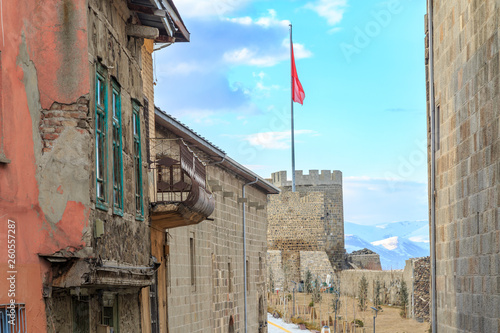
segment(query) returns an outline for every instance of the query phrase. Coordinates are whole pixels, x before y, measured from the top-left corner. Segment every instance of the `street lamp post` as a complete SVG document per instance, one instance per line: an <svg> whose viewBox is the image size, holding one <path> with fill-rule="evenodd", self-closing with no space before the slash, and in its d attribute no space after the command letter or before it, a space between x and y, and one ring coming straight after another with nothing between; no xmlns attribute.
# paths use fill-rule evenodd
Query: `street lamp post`
<svg viewBox="0 0 500 333"><path fill-rule="evenodd" d="M375 327L377 314L379 310L377 308L373 307L370 308L374 310L373 325L373 333L375 333Z"/></svg>

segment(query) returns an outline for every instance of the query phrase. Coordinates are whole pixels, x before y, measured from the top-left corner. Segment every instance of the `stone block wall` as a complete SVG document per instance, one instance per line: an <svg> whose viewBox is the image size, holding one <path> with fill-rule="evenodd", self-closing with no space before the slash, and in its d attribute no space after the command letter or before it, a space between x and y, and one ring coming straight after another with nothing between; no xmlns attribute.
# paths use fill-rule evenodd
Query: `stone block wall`
<svg viewBox="0 0 500 333"><path fill-rule="evenodd" d="M499 31L500 1L467 1L444 0L433 2L433 32L434 50L428 50L429 32L426 25L426 54L433 53L434 63L429 65L428 56L426 62L427 79L429 79L429 66L433 65L436 120L436 211L436 255L437 327L439 332L498 332L500 325L500 266L499 262L500 244L500 121L500 58ZM431 133L428 125L428 146L430 155ZM428 105L428 124L430 124L430 105ZM427 81L428 99L430 86Z"/></svg>
<svg viewBox="0 0 500 333"><path fill-rule="evenodd" d="M275 289L280 288L281 289L283 285L284 275L282 265L282 259L281 252L283 251L277 250L267 250L267 266L268 270L267 277L267 284L268 290L270 287L270 272L272 271L273 276L273 280Z"/></svg>
<svg viewBox="0 0 500 333"><path fill-rule="evenodd" d="M354 268L372 270L382 270L380 256L375 253L370 254L348 254L347 259L348 263L352 263L354 266Z"/></svg>
<svg viewBox="0 0 500 333"><path fill-rule="evenodd" d="M329 274L332 278L334 275L334 270L325 251L300 251L300 280L305 281L306 277L306 272L309 270L312 274L313 280L317 277L319 282L325 282Z"/></svg>
<svg viewBox="0 0 500 333"><path fill-rule="evenodd" d="M332 265L336 269L341 269L344 261L344 231L343 210L342 173L336 170L332 172L328 170L310 170L308 174L304 174L300 169L295 172L296 184L296 193L291 193L291 181L287 180L287 171L280 171L272 174L271 182L282 190L281 194L270 201L269 210L269 224L271 228L269 232L269 249L281 249L311 251L325 250ZM288 234L299 235L302 240L288 245L279 245L279 243L289 241ZM310 232L307 236L304 232Z"/></svg>
<svg viewBox="0 0 500 333"><path fill-rule="evenodd" d="M339 280L341 292L353 297L358 296L360 279L364 276L368 282L368 299L371 304L375 298L375 290L376 282L379 281L381 285L381 289L380 298L383 304L391 304L400 306L400 293L402 280L406 282L409 298L408 305L408 316L417 320L429 321L430 301L430 257L425 257L421 258L414 258L407 260L404 270L377 271L371 270L344 270L334 277Z"/></svg>
<svg viewBox="0 0 500 333"><path fill-rule="evenodd" d="M204 221L196 225L167 229L167 242L169 250L166 273L167 299L166 305L168 330L172 332L228 332L230 320L233 320L235 332L244 332L244 266L248 260L247 320L249 332L266 332L267 298L266 280L267 272L267 210L246 204L247 257L243 259L243 250L242 203L237 203L242 194L242 185L247 182L231 171L219 165L207 166L207 177L210 182L218 182L223 189L214 192L215 200L215 209L209 220ZM259 206L266 206L267 194L260 189L251 185L246 187L246 196L249 202L257 202ZM194 281L191 280L190 247L190 238L194 238ZM160 132L166 129L158 128L157 137L173 137L171 133ZM274 273L279 278L283 274L277 269ZM192 146L198 156L205 155ZM230 192L231 196L224 195Z"/></svg>

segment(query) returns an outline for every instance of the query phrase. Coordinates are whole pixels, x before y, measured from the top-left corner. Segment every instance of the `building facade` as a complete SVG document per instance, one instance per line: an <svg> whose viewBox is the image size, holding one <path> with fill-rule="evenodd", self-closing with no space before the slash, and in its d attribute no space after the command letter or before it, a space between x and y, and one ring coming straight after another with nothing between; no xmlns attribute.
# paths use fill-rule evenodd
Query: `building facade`
<svg viewBox="0 0 500 333"><path fill-rule="evenodd" d="M435 240L434 254L435 262L435 324L437 332L497 332L500 328L500 182L500 100L499 31L500 3L496 1L429 1L426 30L426 56L429 152L431 224L431 234Z"/></svg>
<svg viewBox="0 0 500 333"><path fill-rule="evenodd" d="M163 43L189 39L180 21L171 19L178 15L171 1L157 1L154 5L136 1L35 1L28 0L2 4L2 42L0 46L0 230L1 244L10 244L9 251L0 251L0 278L10 284L0 284L0 322L3 332L127 332L139 332L141 328L141 288L152 284L157 266L150 254L146 134L143 109L144 99L141 55L144 36Z"/></svg>
<svg viewBox="0 0 500 333"><path fill-rule="evenodd" d="M150 304L153 324L142 332L245 332L245 322L248 332L267 332L266 261L267 195L280 193L278 189L232 159L218 148L170 116L156 108L155 117L155 137L151 139L150 193L152 206L151 217L151 238L152 254L160 264L155 282L150 289ZM199 187L198 200L191 199L195 186ZM194 161L194 172L187 160Z"/></svg>
<svg viewBox="0 0 500 333"><path fill-rule="evenodd" d="M268 245L270 260L276 261L279 256L283 269L288 270L286 274L291 276L294 281L299 281L304 279L301 271L313 270L324 279L327 275L343 268L345 262L342 180L342 173L338 171L323 170L320 174L317 170L310 170L308 175L296 170L296 192L291 191L291 181L287 180L286 171L277 172L272 174L271 182L283 192L277 196L269 196L269 210Z"/></svg>

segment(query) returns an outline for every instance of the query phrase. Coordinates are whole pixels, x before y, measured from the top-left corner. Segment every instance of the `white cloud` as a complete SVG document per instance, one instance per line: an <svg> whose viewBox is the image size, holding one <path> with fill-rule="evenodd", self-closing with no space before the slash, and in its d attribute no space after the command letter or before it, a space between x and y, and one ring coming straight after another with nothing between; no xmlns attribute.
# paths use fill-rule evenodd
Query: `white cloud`
<svg viewBox="0 0 500 333"><path fill-rule="evenodd" d="M184 0L180 1L176 1L175 4L179 11L182 17L191 17L202 18L218 16L222 17L230 14L242 8L247 5L250 0L224 0L220 1L206 0Z"/></svg>
<svg viewBox="0 0 500 333"><path fill-rule="evenodd" d="M342 19L347 1L348 0L316 0L318 1L308 3L305 7L314 11L320 16L326 19L328 24L332 26L339 23Z"/></svg>
<svg viewBox="0 0 500 333"><path fill-rule="evenodd" d="M273 54L263 54L260 50L256 49L252 50L246 47L226 52L223 56L223 60L229 64L238 65L246 65L262 67L271 67L283 61L288 61L290 58L289 43L288 39L285 39L278 51ZM295 59L309 58L313 55L311 51L307 50L303 44L297 43L293 43L294 47L294 55Z"/></svg>
<svg viewBox="0 0 500 333"><path fill-rule="evenodd" d="M235 18L226 18L227 21L243 25L249 25L254 24L266 28L281 26L282 27L288 27L291 21L285 20L280 20L276 18L277 14L274 9L268 9L268 16L263 16L255 20L248 16Z"/></svg>
<svg viewBox="0 0 500 333"><path fill-rule="evenodd" d="M168 66L163 66L166 68L160 68L159 70L162 74L164 73L168 75L169 74L180 74L184 75L189 74L193 72L199 72L203 70L203 67L196 63L193 63L181 62L179 63L171 64Z"/></svg>
<svg viewBox="0 0 500 333"><path fill-rule="evenodd" d="M265 149L289 149L291 136L290 131L283 131L279 132L264 132L252 134L244 136L244 140L253 146ZM294 130L295 135L301 135L306 134L313 135L317 135L317 132L312 130Z"/></svg>

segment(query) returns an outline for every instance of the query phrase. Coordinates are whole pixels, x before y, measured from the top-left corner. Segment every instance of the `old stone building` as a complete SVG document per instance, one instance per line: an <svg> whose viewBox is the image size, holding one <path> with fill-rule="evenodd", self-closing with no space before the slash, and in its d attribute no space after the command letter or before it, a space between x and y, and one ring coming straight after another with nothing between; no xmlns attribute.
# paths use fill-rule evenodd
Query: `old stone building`
<svg viewBox="0 0 500 333"><path fill-rule="evenodd" d="M103 331L137 332L141 330L140 288L152 284L157 265L150 255L146 130L143 115L144 97L142 79L143 64L141 60L143 37L151 38L160 43L188 40L189 36L171 0L149 2L130 0L25 1L4 2L2 6L2 41L0 49L0 198L1 244L11 243L11 254L3 250L0 255L0 277L2 282L11 277L9 293L1 283L0 302L0 316L3 330L10 332L99 332ZM13 324L6 326L6 320L14 316Z"/></svg>
<svg viewBox="0 0 500 333"><path fill-rule="evenodd" d="M280 192L277 188L227 156L224 152L172 117L156 108L155 117L155 135L150 144L150 161L151 239L152 253L160 265L153 285L150 290L150 308L152 325L143 327L143 332L244 332L246 320L248 332L267 332L266 263L266 240L267 220L266 207L267 195Z"/></svg>
<svg viewBox="0 0 500 333"><path fill-rule="evenodd" d="M431 241L435 240L435 246L431 246L431 254L435 262L435 273L434 332L498 332L500 325L500 139L499 131L500 121L500 53L499 34L500 1L446 1L429 1L426 28L426 56L429 152Z"/></svg>
<svg viewBox="0 0 500 333"><path fill-rule="evenodd" d="M325 277L342 268L344 264L344 232L343 213L342 172L325 170L320 173L316 170L310 170L308 175L304 175L302 171L296 171L296 192L291 192L291 181L287 180L286 171L277 172L272 174L271 182L282 190L281 195L269 197L268 217L269 221L268 232L268 243L270 266L278 276L283 275L280 270L284 269L291 280L298 282L304 279L304 271L310 270L324 281Z"/></svg>

